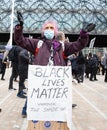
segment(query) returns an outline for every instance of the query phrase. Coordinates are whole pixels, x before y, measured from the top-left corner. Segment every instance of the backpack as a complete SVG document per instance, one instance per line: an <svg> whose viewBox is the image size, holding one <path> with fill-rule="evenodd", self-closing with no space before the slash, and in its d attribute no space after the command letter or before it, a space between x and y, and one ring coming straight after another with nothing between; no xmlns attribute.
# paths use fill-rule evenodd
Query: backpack
<svg viewBox="0 0 107 130"><path fill-rule="evenodd" d="M10 61L14 61L15 57L15 51L13 47L9 52L8 56L9 60Z"/></svg>
<svg viewBox="0 0 107 130"><path fill-rule="evenodd" d="M41 40L39 40L37 44L37 49L36 47L34 55L35 57L38 53L40 48L43 44L43 41ZM62 55L65 61L67 58L64 53L65 47L63 42L62 43L61 42L63 51Z"/></svg>

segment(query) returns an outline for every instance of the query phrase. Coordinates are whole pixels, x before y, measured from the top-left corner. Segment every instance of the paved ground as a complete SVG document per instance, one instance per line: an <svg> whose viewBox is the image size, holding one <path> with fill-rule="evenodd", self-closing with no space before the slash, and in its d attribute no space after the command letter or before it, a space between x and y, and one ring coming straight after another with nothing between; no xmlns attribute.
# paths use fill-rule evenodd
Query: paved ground
<svg viewBox="0 0 107 130"><path fill-rule="evenodd" d="M97 75L97 77L98 81L91 82L89 79L85 79L84 83L82 84L73 84L72 92L73 94L73 103L76 103L78 106L72 110L72 115L73 125L72 130L107 130L107 83L104 83L104 76L100 75ZM11 69L9 69L7 68L5 79L7 79L4 81L0 80L0 107L2 108L2 112L0 114L0 130L26 130L27 126L27 120L22 118L21 115L21 111L25 101L25 99L21 99L16 96L17 92L17 90L15 91L8 91L8 89L9 77L11 73ZM14 82L14 87L18 89L18 83L16 82ZM27 82L26 80L26 84L27 86Z"/></svg>
<svg viewBox="0 0 107 130"><path fill-rule="evenodd" d="M21 117L21 112L23 105L25 101L25 99L18 98L16 95L17 95L17 89L16 91L12 90L14 91L10 91L8 90L9 78L11 73L11 69L9 69L7 68L5 77L5 81L0 80L0 107L2 108L2 112L0 114L0 130L25 130L24 127L24 123L25 121L27 125L27 121ZM14 82L14 88L18 89L18 83L16 82Z"/></svg>

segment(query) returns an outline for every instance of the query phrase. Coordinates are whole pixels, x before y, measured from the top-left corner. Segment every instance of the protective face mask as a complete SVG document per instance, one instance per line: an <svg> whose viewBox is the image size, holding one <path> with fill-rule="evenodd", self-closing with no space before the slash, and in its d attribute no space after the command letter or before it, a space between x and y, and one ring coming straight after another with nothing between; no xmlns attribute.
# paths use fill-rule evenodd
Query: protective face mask
<svg viewBox="0 0 107 130"><path fill-rule="evenodd" d="M44 36L48 39L50 40L53 39L54 35L54 30L52 30L48 29L44 31Z"/></svg>

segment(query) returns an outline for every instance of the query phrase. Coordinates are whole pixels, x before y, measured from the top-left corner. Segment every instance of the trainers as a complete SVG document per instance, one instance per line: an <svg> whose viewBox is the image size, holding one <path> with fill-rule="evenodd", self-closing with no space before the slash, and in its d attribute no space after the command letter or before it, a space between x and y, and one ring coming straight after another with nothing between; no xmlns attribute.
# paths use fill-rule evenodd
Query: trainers
<svg viewBox="0 0 107 130"><path fill-rule="evenodd" d="M3 78L1 78L1 80L6 80Z"/></svg>
<svg viewBox="0 0 107 130"><path fill-rule="evenodd" d="M26 92L22 90L23 91L17 92L20 94L28 94Z"/></svg>
<svg viewBox="0 0 107 130"><path fill-rule="evenodd" d="M13 88L9 88L9 90L18 90L14 88Z"/></svg>
<svg viewBox="0 0 107 130"><path fill-rule="evenodd" d="M20 82L19 81L15 79L14 81L16 82Z"/></svg>
<svg viewBox="0 0 107 130"><path fill-rule="evenodd" d="M23 89L28 89L25 87L23 87Z"/></svg>
<svg viewBox="0 0 107 130"><path fill-rule="evenodd" d="M72 104L72 108L76 107L78 105L76 104Z"/></svg>
<svg viewBox="0 0 107 130"><path fill-rule="evenodd" d="M26 92L22 91L21 90L21 94L28 94Z"/></svg>
<svg viewBox="0 0 107 130"><path fill-rule="evenodd" d="M90 81L95 81L92 79L90 79Z"/></svg>
<svg viewBox="0 0 107 130"><path fill-rule="evenodd" d="M17 96L20 98L26 98L28 97L23 94L19 94L18 92Z"/></svg>
<svg viewBox="0 0 107 130"><path fill-rule="evenodd" d="M76 84L79 82L75 79L73 79L72 82L74 82Z"/></svg>
<svg viewBox="0 0 107 130"><path fill-rule="evenodd" d="M98 81L98 79L93 79L96 81Z"/></svg>
<svg viewBox="0 0 107 130"><path fill-rule="evenodd" d="M83 81L82 83L81 81L80 85L84 85Z"/></svg>
<svg viewBox="0 0 107 130"><path fill-rule="evenodd" d="M22 114L22 118L26 118L27 116L27 114Z"/></svg>

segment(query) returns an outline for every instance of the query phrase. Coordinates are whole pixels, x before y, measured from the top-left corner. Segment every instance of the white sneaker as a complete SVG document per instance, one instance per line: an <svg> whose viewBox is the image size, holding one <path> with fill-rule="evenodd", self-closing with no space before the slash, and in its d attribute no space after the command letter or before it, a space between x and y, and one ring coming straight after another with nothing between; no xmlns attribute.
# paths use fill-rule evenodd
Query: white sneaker
<svg viewBox="0 0 107 130"><path fill-rule="evenodd" d="M80 85L84 85L83 81L81 84L80 82Z"/></svg>
<svg viewBox="0 0 107 130"><path fill-rule="evenodd" d="M73 79L72 82L74 82L76 84L79 82L75 79Z"/></svg>

